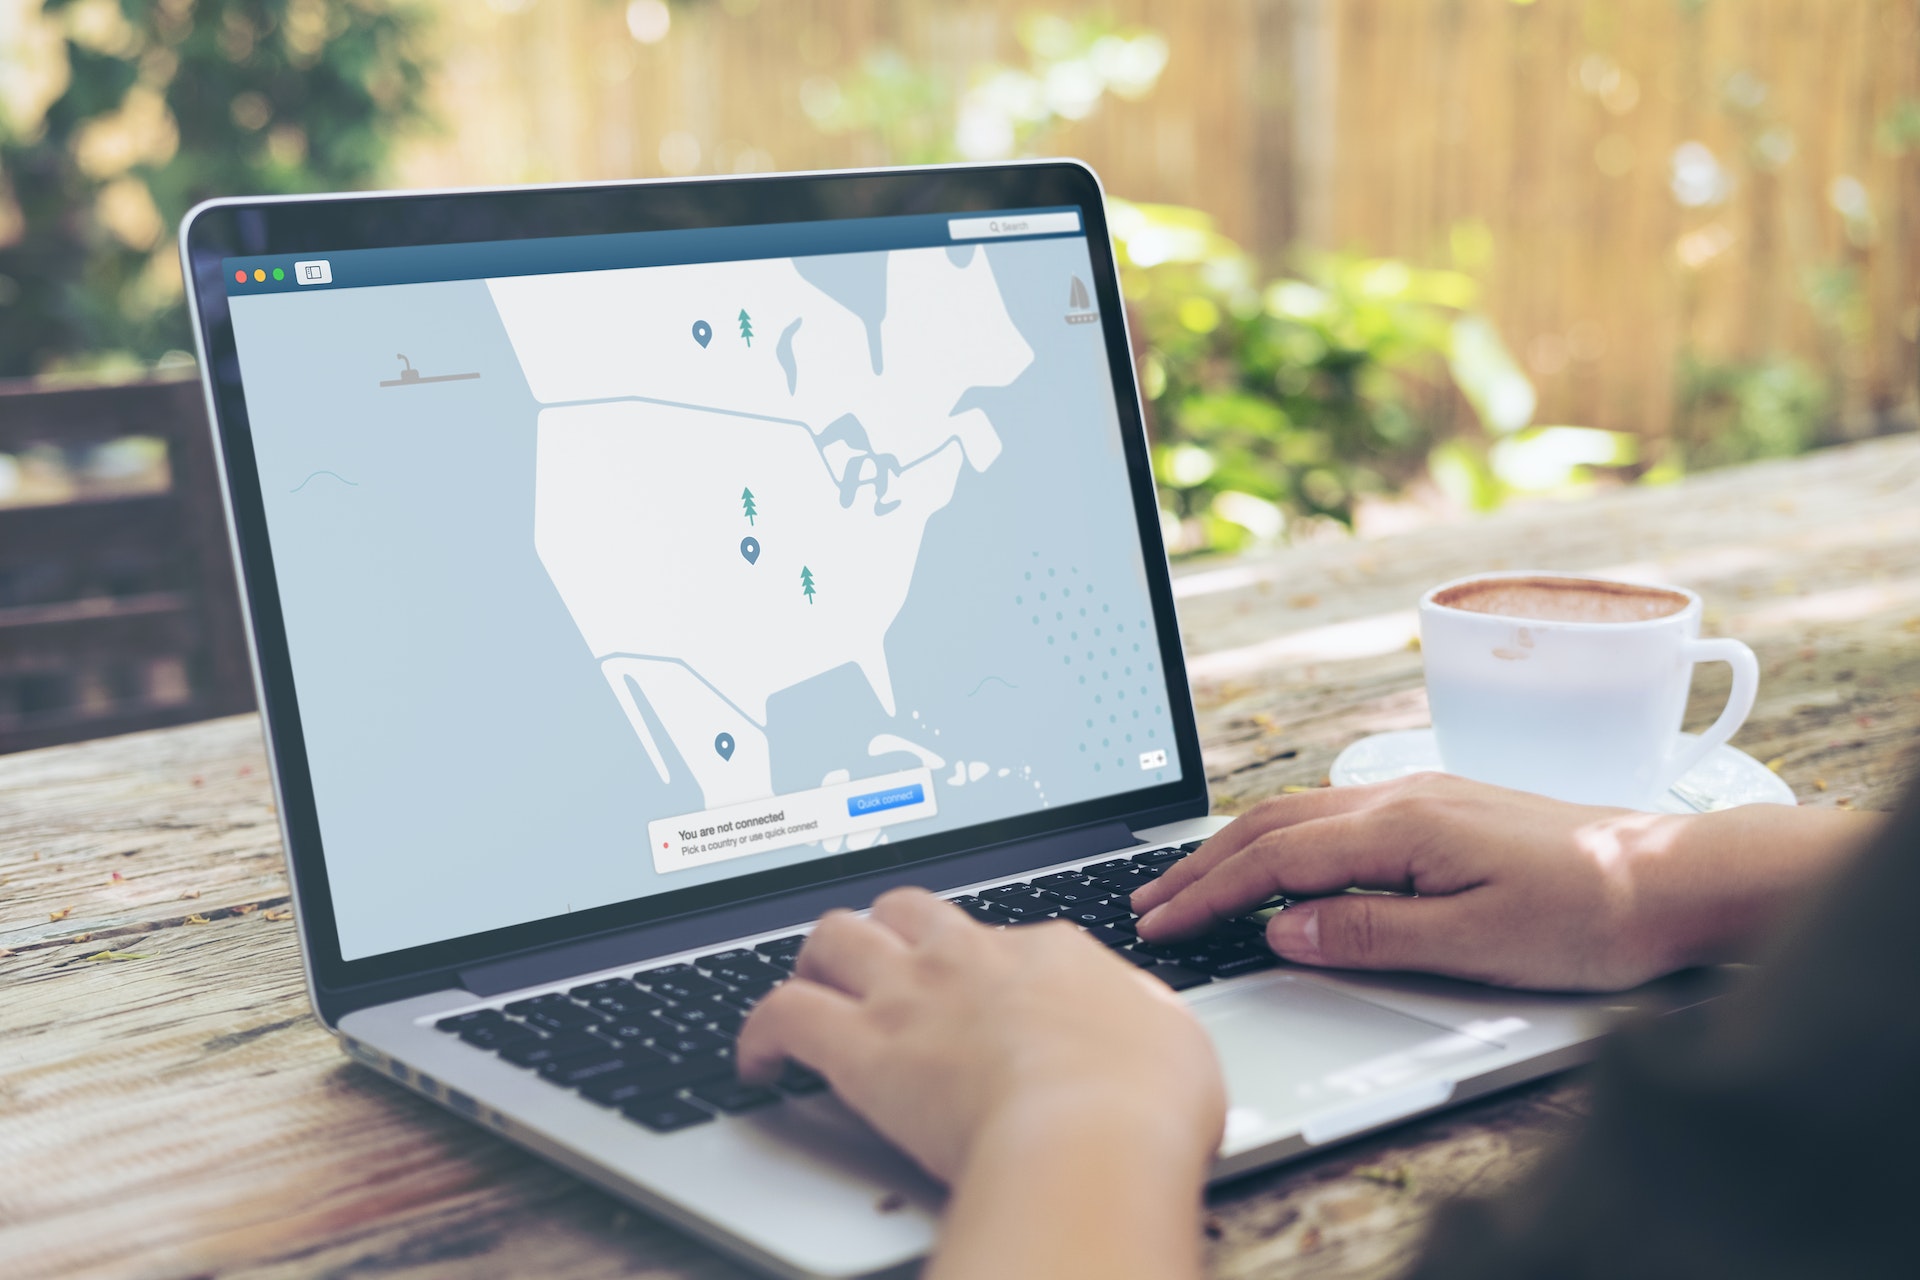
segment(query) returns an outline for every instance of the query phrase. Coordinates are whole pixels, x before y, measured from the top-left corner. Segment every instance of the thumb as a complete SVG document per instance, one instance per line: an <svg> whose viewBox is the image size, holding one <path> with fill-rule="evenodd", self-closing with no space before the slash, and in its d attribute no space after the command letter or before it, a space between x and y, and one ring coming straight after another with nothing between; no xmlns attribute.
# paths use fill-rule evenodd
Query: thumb
<svg viewBox="0 0 1920 1280"><path fill-rule="evenodd" d="M1460 973L1479 941L1463 928L1457 903L1445 897L1431 898L1378 894L1339 894L1288 907L1270 919L1266 937L1271 948L1284 959L1305 965L1372 970L1419 970L1441 973Z"/></svg>

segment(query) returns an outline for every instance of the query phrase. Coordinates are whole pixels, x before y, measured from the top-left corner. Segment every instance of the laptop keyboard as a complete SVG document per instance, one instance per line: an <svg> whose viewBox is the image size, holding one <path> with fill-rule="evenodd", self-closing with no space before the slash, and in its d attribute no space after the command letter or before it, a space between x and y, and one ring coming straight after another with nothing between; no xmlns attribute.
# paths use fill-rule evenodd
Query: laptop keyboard
<svg viewBox="0 0 1920 1280"><path fill-rule="evenodd" d="M790 973L806 935L797 934L668 965L443 1018L436 1028L657 1132L670 1132L825 1089L822 1077L791 1063L772 1087L747 1086L736 1079L734 1041L751 1008ZM1193 850L1198 842L1113 859L949 899L977 921L1008 927L1059 918L1077 924L1121 957L1178 991L1272 967L1278 962L1264 943L1264 923L1254 916L1228 921L1203 937L1162 945L1143 943L1135 934L1129 895Z"/></svg>

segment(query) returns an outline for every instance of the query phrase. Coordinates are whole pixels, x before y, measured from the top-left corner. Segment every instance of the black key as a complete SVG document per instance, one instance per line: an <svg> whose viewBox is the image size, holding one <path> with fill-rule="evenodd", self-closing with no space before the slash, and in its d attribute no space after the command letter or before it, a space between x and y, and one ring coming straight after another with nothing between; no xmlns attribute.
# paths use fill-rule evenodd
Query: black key
<svg viewBox="0 0 1920 1280"><path fill-rule="evenodd" d="M764 996L786 978L786 974L776 974L769 978L762 978L758 976L738 975L738 980L716 977L727 989L721 999L756 1001Z"/></svg>
<svg viewBox="0 0 1920 1280"><path fill-rule="evenodd" d="M1157 877L1142 868L1134 868L1130 871L1103 872L1093 880L1093 886L1106 889L1110 892L1129 897L1135 890Z"/></svg>
<svg viewBox="0 0 1920 1280"><path fill-rule="evenodd" d="M730 1038L737 1038L746 1016L729 1007L720 1006L709 1027L713 1033Z"/></svg>
<svg viewBox="0 0 1920 1280"><path fill-rule="evenodd" d="M708 1010L700 1009L671 1007L652 1011L639 1020L640 1024L649 1027L649 1038L687 1034L701 1030L708 1025ZM713 1011L719 1011L716 1004Z"/></svg>
<svg viewBox="0 0 1920 1280"><path fill-rule="evenodd" d="M538 1033L523 1025L502 1018L498 1024L482 1023L469 1026L460 1032L460 1038L469 1045L485 1050L502 1050L509 1046L539 1039Z"/></svg>
<svg viewBox="0 0 1920 1280"><path fill-rule="evenodd" d="M1031 883L1034 887L1056 892L1056 887L1062 885L1084 885L1090 882L1091 877L1080 871L1066 871L1035 878Z"/></svg>
<svg viewBox="0 0 1920 1280"><path fill-rule="evenodd" d="M1008 923L1012 917L999 911L993 906L976 897L967 896L950 900L957 906L974 919L983 923L995 925Z"/></svg>
<svg viewBox="0 0 1920 1280"><path fill-rule="evenodd" d="M1180 963L1191 957L1203 957L1209 954L1210 947L1203 940L1188 939L1167 943L1136 942L1134 950L1158 960Z"/></svg>
<svg viewBox="0 0 1920 1280"><path fill-rule="evenodd" d="M708 998L724 994L725 990L719 983L701 975L688 965L674 965L658 970L635 974L635 981L644 985L655 994L676 1002Z"/></svg>
<svg viewBox="0 0 1920 1280"><path fill-rule="evenodd" d="M1011 914L1023 912L1027 914L1039 913L1050 913L1059 909L1061 905L1060 901L1048 893L1021 886L1018 893L990 900L994 909Z"/></svg>
<svg viewBox="0 0 1920 1280"><path fill-rule="evenodd" d="M1160 849L1133 855L1130 861L1136 864L1164 870L1165 865L1179 860L1187 855L1179 849Z"/></svg>
<svg viewBox="0 0 1920 1280"><path fill-rule="evenodd" d="M620 1109L630 1119L653 1131L663 1133L671 1132L711 1120L713 1113L671 1094L660 1094L629 1099Z"/></svg>
<svg viewBox="0 0 1920 1280"><path fill-rule="evenodd" d="M1051 901L1037 901L1033 902L1004 902L993 904L993 909L1015 923L1028 923L1052 918L1055 914L1063 910L1062 904Z"/></svg>
<svg viewBox="0 0 1920 1280"><path fill-rule="evenodd" d="M1198 850L1205 844L1205 839L1189 842L1178 847L1181 852L1189 854Z"/></svg>
<svg viewBox="0 0 1920 1280"><path fill-rule="evenodd" d="M726 1113L732 1114L779 1102L780 1096L771 1089L746 1085L738 1081L714 1080L693 1086L688 1090L694 1097Z"/></svg>
<svg viewBox="0 0 1920 1280"><path fill-rule="evenodd" d="M589 1003L589 1007L602 1014L615 1018L631 1018L640 1016L652 1010L666 1007L666 1002L657 997L629 986L626 992L621 994L607 994L595 997Z"/></svg>
<svg viewBox="0 0 1920 1280"><path fill-rule="evenodd" d="M1164 982L1174 990L1179 991L1206 984L1212 981L1209 976L1177 965L1161 963L1142 971Z"/></svg>
<svg viewBox="0 0 1920 1280"><path fill-rule="evenodd" d="M1024 883L1015 883L982 890L977 896L989 902L997 902L1006 898L1016 898L1033 894L1035 886Z"/></svg>
<svg viewBox="0 0 1920 1280"><path fill-rule="evenodd" d="M627 1051L628 1065L624 1070L601 1076L582 1085L579 1090L583 1096L601 1105L616 1106L636 1097L666 1093L720 1075L710 1063L678 1063L643 1047ZM726 1071L731 1072L730 1062Z"/></svg>
<svg viewBox="0 0 1920 1280"><path fill-rule="evenodd" d="M1074 881L1046 887L1043 891L1063 904L1071 905L1098 902L1113 896L1108 890L1101 887Z"/></svg>
<svg viewBox="0 0 1920 1280"><path fill-rule="evenodd" d="M437 1029L447 1033L459 1034L470 1028L478 1026L497 1026L506 1025L506 1020L499 1010L488 1008L473 1011L440 1019L435 1025Z"/></svg>
<svg viewBox="0 0 1920 1280"><path fill-rule="evenodd" d="M502 1059L516 1066L525 1067L538 1067L555 1060L605 1049L605 1043L583 1033L572 1032L530 1039L501 1047L499 1052Z"/></svg>
<svg viewBox="0 0 1920 1280"><path fill-rule="evenodd" d="M659 1024L649 1017L643 1015L632 1018L617 1018L602 1024L594 1029L594 1034L621 1045L636 1045L644 1043L648 1038L659 1033Z"/></svg>
<svg viewBox="0 0 1920 1280"><path fill-rule="evenodd" d="M1102 925L1110 921L1127 917L1129 913L1122 907L1097 903L1088 903L1067 908L1059 913L1059 918L1086 926Z"/></svg>
<svg viewBox="0 0 1920 1280"><path fill-rule="evenodd" d="M697 968L707 972L717 965L725 965L743 962L757 962L760 958L752 948L735 948L729 950L698 958L693 962Z"/></svg>
<svg viewBox="0 0 1920 1280"><path fill-rule="evenodd" d="M784 974L791 973L795 964L797 953L770 953L765 956L766 963L779 970Z"/></svg>
<svg viewBox="0 0 1920 1280"><path fill-rule="evenodd" d="M1106 946L1117 949L1130 947L1137 940L1130 929L1125 931L1117 929L1110 925L1102 925L1086 930L1092 937Z"/></svg>
<svg viewBox="0 0 1920 1280"><path fill-rule="evenodd" d="M708 1023L720 1009L720 1002L737 998L732 992L728 992L716 1000L707 997L700 1000L661 1000L659 1015L680 1023Z"/></svg>
<svg viewBox="0 0 1920 1280"><path fill-rule="evenodd" d="M737 1079L737 1068L730 1045L716 1052L683 1058L675 1063L677 1080L684 1085L718 1078Z"/></svg>
<svg viewBox="0 0 1920 1280"><path fill-rule="evenodd" d="M1130 859L1122 857L1088 865L1082 868L1083 873L1092 876L1097 876L1107 872L1130 867Z"/></svg>
<svg viewBox="0 0 1920 1280"><path fill-rule="evenodd" d="M624 1070L595 1078L579 1086L580 1095L602 1106L618 1106L634 1098L669 1091L680 1083L673 1078L676 1065L644 1049L636 1049L627 1056L640 1059L638 1066L631 1062Z"/></svg>
<svg viewBox="0 0 1920 1280"><path fill-rule="evenodd" d="M663 1032L652 1037L650 1044L656 1051L678 1057L705 1056L726 1048L726 1040L705 1030L689 1030L677 1033Z"/></svg>
<svg viewBox="0 0 1920 1280"><path fill-rule="evenodd" d="M542 1007L527 1014L525 1020L528 1025L546 1031L556 1032L567 1031L583 1031L596 1026L603 1020L603 1014L569 1002L557 1005Z"/></svg>
<svg viewBox="0 0 1920 1280"><path fill-rule="evenodd" d="M749 1010L775 988L779 982L765 985L735 986L731 994L714 1003L722 1008L731 1007L743 1008ZM786 974L779 977L784 981Z"/></svg>
<svg viewBox="0 0 1920 1280"><path fill-rule="evenodd" d="M803 1095L817 1093L828 1089L829 1085L825 1078L798 1064L790 1061L785 1066L777 1082L779 1088L790 1094Z"/></svg>
<svg viewBox="0 0 1920 1280"><path fill-rule="evenodd" d="M537 1011L557 1007L574 1007L571 1001L564 995L557 992L511 1002L505 1006L505 1012L516 1017L526 1017Z"/></svg>
<svg viewBox="0 0 1920 1280"><path fill-rule="evenodd" d="M786 973L754 957L751 961L702 966L711 978L739 990L750 990L762 993L787 977Z"/></svg>
<svg viewBox="0 0 1920 1280"><path fill-rule="evenodd" d="M574 999L603 1014L613 1017L630 1017L661 1006L662 1002L657 998L641 990L625 979L611 979L572 989L568 994Z"/></svg>
<svg viewBox="0 0 1920 1280"><path fill-rule="evenodd" d="M1160 962L1149 956L1143 955L1134 950L1123 948L1116 948L1113 953L1120 958L1142 969L1149 969L1157 966Z"/></svg>
<svg viewBox="0 0 1920 1280"><path fill-rule="evenodd" d="M630 1065L620 1051L608 1047L593 1053L551 1061L541 1065L539 1072L542 1077L564 1087L575 1087L597 1078L622 1072Z"/></svg>
<svg viewBox="0 0 1920 1280"><path fill-rule="evenodd" d="M1264 948L1238 954L1214 959L1200 967L1217 979L1225 979L1278 966L1278 958L1270 951Z"/></svg>
<svg viewBox="0 0 1920 1280"><path fill-rule="evenodd" d="M756 944L753 950L764 956L791 956L797 953L805 943L807 935L797 934Z"/></svg>

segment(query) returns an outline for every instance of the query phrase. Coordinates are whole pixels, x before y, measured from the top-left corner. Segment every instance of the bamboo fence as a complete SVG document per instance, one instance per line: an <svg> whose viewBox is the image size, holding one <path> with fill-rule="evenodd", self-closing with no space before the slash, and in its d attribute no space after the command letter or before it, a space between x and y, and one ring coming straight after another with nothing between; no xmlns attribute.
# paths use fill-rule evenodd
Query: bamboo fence
<svg viewBox="0 0 1920 1280"><path fill-rule="evenodd" d="M1672 426L1676 370L1683 355L1715 363L1797 356L1835 379L1844 434L1914 424L1920 328L1920 0L977 0L679 0L666 38L646 45L629 34L626 4L609 0L443 0L438 133L407 148L401 175L416 183L536 181L847 166L889 159L874 137L822 131L801 108L808 94L846 81L875 49L891 49L956 93L986 64L1024 65L1016 33L1023 13L1100 14L1163 34L1171 56L1155 90L1138 101L1111 100L1045 139L1048 150L1089 159L1114 195L1198 206L1277 271L1302 246L1400 256L1425 265L1466 265L1485 282L1484 304L1542 392L1539 419L1661 434ZM1676 198L1676 165L1691 158L1689 198Z"/></svg>

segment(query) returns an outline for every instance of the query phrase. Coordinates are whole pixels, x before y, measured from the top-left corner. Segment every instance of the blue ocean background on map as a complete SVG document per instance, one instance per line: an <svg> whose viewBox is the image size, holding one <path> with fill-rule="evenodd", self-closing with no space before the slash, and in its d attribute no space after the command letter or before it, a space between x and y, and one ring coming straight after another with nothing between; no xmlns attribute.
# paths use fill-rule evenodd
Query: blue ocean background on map
<svg viewBox="0 0 1920 1280"><path fill-rule="evenodd" d="M673 782L661 783L535 554L531 535L536 404L482 281L233 298L234 317L294 672L344 951L355 957L817 857L815 846L658 876L645 852L646 821L701 808L688 771L655 723ZM1013 320L1036 354L1012 386L971 391L956 408L979 407L992 418L1005 450L985 473L963 472L951 504L931 518L908 600L886 639L899 714L889 718L851 665L776 694L767 708L775 787L781 792L815 787L836 768L860 777L912 766L912 756L867 754L874 736L895 733L941 755L937 819L897 829L895 839L1086 799L1150 781L1136 766L1140 751L1172 744L1099 324L1067 323L1072 278L1092 279L1083 242L1057 239L985 248ZM881 254L803 260L802 274L877 328L886 302ZM425 376L478 372L479 378L395 386L402 354Z"/></svg>

